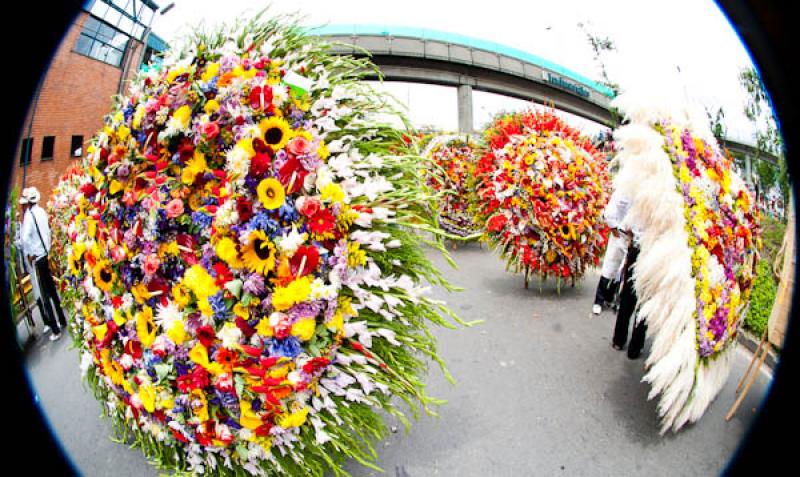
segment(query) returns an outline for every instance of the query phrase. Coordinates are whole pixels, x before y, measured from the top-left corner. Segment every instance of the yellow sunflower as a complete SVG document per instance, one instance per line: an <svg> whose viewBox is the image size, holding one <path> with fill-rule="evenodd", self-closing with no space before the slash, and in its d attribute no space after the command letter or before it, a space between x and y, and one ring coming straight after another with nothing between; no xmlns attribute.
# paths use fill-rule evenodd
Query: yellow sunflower
<svg viewBox="0 0 800 477"><path fill-rule="evenodd" d="M93 272L94 282L97 287L106 292L110 292L112 285L116 278L115 274L111 265L107 260L103 260L97 262Z"/></svg>
<svg viewBox="0 0 800 477"><path fill-rule="evenodd" d="M261 181L257 187L257 192L259 199L264 207L269 210L273 210L278 208L284 203L285 197L285 192L281 184L277 179L271 177Z"/></svg>
<svg viewBox="0 0 800 477"><path fill-rule="evenodd" d="M137 314L136 319L136 328L139 339L143 347L148 348L151 346L156 337L157 327L154 322L152 309L147 305L142 311Z"/></svg>
<svg viewBox="0 0 800 477"><path fill-rule="evenodd" d="M255 230L250 234L248 244L242 253L244 265L252 271L265 275L274 269L276 260L275 259L276 250L274 245L269 239L265 232L260 230Z"/></svg>
<svg viewBox="0 0 800 477"><path fill-rule="evenodd" d="M272 116L272 117L265 119L260 122L259 127L264 136L264 142L270 146L275 151L283 148L292 136L292 130L287 121L283 119Z"/></svg>

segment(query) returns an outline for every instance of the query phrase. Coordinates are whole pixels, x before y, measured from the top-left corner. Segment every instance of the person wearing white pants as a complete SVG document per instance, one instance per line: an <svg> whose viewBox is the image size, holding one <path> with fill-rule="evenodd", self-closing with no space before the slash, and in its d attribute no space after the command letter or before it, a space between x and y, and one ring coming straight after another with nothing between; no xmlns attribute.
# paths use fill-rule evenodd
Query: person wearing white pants
<svg viewBox="0 0 800 477"><path fill-rule="evenodd" d="M598 285L592 310L593 314L599 315L605 305L613 301L614 295L619 284L623 264L629 245L629 236L619 228L630 206L630 200L616 191L612 195L604 212L604 217L611 228L611 232L604 257L601 272L601 277Z"/></svg>

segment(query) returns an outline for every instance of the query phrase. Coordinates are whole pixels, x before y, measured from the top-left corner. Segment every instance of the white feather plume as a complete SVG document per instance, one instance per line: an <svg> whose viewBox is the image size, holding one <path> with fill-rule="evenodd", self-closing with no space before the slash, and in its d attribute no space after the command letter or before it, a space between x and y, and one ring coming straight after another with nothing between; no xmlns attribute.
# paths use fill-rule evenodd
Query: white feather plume
<svg viewBox="0 0 800 477"><path fill-rule="evenodd" d="M637 310L640 318L646 320L653 342L645 365L647 371L643 380L651 385L648 400L660 396L657 412L661 420L661 434L670 429L676 431L688 422L697 422L725 383L729 375L733 345L709 362L699 365L694 314L696 307L695 286L692 274L691 253L685 228L684 199L678 189L670 158L664 151L664 139L651 125L663 120L690 129L695 135L713 143L705 118L673 92L660 94L625 93L614 100L613 105L623 111L630 123L618 129L614 135L620 151L617 157L620 167L614 186L630 198L632 205L622 224L636 231L640 252L632 273L638 297Z"/></svg>

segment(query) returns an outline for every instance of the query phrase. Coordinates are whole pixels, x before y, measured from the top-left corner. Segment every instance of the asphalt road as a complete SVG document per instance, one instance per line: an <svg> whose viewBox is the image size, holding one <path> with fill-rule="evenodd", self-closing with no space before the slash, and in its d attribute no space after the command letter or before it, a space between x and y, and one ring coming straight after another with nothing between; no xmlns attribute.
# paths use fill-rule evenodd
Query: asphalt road
<svg viewBox="0 0 800 477"><path fill-rule="evenodd" d="M729 381L698 423L662 437L658 432L655 401L646 401L649 386L642 382L644 357L634 361L609 346L614 317L608 310L596 318L589 313L598 276L593 270L576 288L564 287L558 296L554 284L533 282L529 290L524 290L521 276L506 273L500 260L474 243L452 252L459 270L452 269L434 251L428 254L452 282L465 290L452 295L436 289L435 296L444 298L464 320L486 320L473 328L456 330L436 329L440 352L458 383L454 386L447 382L436 366L432 366L428 378L429 394L449 401L439 409L439 418L424 416L407 432L390 417L386 421L399 429L376 445L384 475L352 463L347 467L354 476L387 475L401 477L454 476L631 476L698 476L719 475L735 452L769 386L770 376L763 370L734 418L728 422L723 419L736 397L734 390L751 357L740 345ZM86 476L155 476L159 473L137 450L110 441L111 424L100 417L101 407L80 379L78 354L64 338L54 343L39 338L27 358L31 380L52 427L76 467Z"/></svg>

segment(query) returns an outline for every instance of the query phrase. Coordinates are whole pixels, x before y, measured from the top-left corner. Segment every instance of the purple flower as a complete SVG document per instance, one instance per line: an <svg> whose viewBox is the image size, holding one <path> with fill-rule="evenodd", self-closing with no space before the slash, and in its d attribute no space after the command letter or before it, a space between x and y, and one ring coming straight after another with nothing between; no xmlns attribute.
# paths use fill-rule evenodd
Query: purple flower
<svg viewBox="0 0 800 477"><path fill-rule="evenodd" d="M261 295L265 291L264 284L264 278L261 274L253 273L248 276L243 285L243 290L248 293L257 296Z"/></svg>

